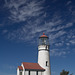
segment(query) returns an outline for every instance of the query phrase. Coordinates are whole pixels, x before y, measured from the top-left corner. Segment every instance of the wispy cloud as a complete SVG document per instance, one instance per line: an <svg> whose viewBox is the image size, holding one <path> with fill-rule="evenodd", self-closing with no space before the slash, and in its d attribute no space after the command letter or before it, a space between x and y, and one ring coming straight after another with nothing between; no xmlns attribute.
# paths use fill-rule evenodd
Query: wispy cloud
<svg viewBox="0 0 75 75"><path fill-rule="evenodd" d="M69 52L63 50L53 49L51 51L51 56L64 56L69 53L71 52L67 51Z"/></svg>
<svg viewBox="0 0 75 75"><path fill-rule="evenodd" d="M17 68L13 65L4 64L3 67L3 68L9 70L7 69L11 70L15 70L13 69Z"/></svg>
<svg viewBox="0 0 75 75"><path fill-rule="evenodd" d="M8 31L9 30L3 30L2 34L6 34Z"/></svg>
<svg viewBox="0 0 75 75"><path fill-rule="evenodd" d="M59 0L57 0L52 0L52 2L55 2Z"/></svg>
<svg viewBox="0 0 75 75"><path fill-rule="evenodd" d="M67 5L68 11L70 13L69 16L71 13L71 17L74 19L71 20L75 22L75 9L74 11L75 7L72 1L68 1L67 3L68 7Z"/></svg>
<svg viewBox="0 0 75 75"><path fill-rule="evenodd" d="M66 5L72 4L71 3L71 1L68 1Z"/></svg>
<svg viewBox="0 0 75 75"><path fill-rule="evenodd" d="M56 47L60 47L58 46L62 47L65 43L66 46L70 46L70 45L75 43L74 41L71 41L74 39L71 39L72 33L74 37L75 36L74 31L75 30L70 28L73 28L75 21L73 20L75 20L74 16L75 14L75 10L71 10L75 7L71 6L73 5L69 6L69 5L73 2L69 1L68 0L66 8L68 7L68 10L64 12L68 13L64 15L63 12L62 12L59 10L54 11L51 7L50 12L51 10L52 14L51 16L50 13L46 12L45 9L46 7L43 6L43 4L45 1L46 0L41 1L35 0L37 1L33 0L32 1L28 0L15 0L17 1L13 0L5 0L5 6L9 11L10 12L8 16L10 22L11 20L14 24L13 25L14 27L16 23L18 25L19 23L19 27L14 29L13 30L10 26L11 30L10 32L10 29L5 29L3 30L3 34L7 36L5 37L9 37L7 38L12 40L13 39L25 42L27 41L31 41L29 42L37 40L37 37L41 35L44 31L47 35L48 33L48 35L50 39L50 44L55 46ZM54 50L53 50L52 54L56 56L56 55L60 56L62 55L64 55L68 52L61 51L61 52L57 50L58 51ZM70 16L69 21L68 18L66 16ZM53 0L55 2L59 0ZM53 11L55 12L52 12ZM25 23L22 23L23 22Z"/></svg>
<svg viewBox="0 0 75 75"><path fill-rule="evenodd" d="M71 45L72 44L75 44L75 38L74 40L70 40Z"/></svg>
<svg viewBox="0 0 75 75"><path fill-rule="evenodd" d="M9 16L9 20L10 19L15 22L19 22L28 20L32 18L33 17L34 18L42 14L44 12L40 10L44 9L43 8L41 5L41 4L43 1L38 2L37 0L36 1L32 0L33 1L25 0L15 0L17 1L13 0L7 1L8 0L4 1L6 2L6 7L8 7L10 11L11 16Z"/></svg>
<svg viewBox="0 0 75 75"><path fill-rule="evenodd" d="M1 27L5 24L0 24L0 28Z"/></svg>
<svg viewBox="0 0 75 75"><path fill-rule="evenodd" d="M58 43L55 43L55 46L63 46L64 42L62 41Z"/></svg>

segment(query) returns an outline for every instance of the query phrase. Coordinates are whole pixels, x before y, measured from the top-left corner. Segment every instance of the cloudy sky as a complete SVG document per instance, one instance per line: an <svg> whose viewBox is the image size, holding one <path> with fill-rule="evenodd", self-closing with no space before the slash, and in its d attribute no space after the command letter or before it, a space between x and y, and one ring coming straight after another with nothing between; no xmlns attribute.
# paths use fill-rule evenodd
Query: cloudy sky
<svg viewBox="0 0 75 75"><path fill-rule="evenodd" d="M43 31L49 38L50 46L51 70L52 75L60 75L60 72L64 69L68 71L71 71L69 72L74 74L72 75L75 75L75 58L74 60L75 54L75 1L73 0L0 0L0 75L16 75L16 70L17 66L18 66L23 62L37 62L38 50L38 37L42 35Z"/></svg>

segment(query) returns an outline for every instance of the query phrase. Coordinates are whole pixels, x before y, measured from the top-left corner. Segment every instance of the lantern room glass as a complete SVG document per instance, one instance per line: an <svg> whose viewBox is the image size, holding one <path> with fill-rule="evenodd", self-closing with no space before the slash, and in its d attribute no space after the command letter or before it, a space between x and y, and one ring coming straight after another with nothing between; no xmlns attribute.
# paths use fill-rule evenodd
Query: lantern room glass
<svg viewBox="0 0 75 75"><path fill-rule="evenodd" d="M47 37L39 37L39 45L49 45L49 38Z"/></svg>

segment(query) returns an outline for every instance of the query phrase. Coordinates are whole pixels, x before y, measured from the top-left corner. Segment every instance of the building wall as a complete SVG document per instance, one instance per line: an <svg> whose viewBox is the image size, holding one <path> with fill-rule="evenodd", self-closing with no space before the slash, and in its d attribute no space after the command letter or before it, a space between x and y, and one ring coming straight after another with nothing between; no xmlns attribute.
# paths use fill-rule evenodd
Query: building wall
<svg viewBox="0 0 75 75"><path fill-rule="evenodd" d="M25 75L23 73L24 71L23 70L19 70L19 67L17 70L17 75L20 75L20 72L22 72L22 75Z"/></svg>
<svg viewBox="0 0 75 75"><path fill-rule="evenodd" d="M37 71L30 71L30 75L37 75ZM29 75L29 71L25 71L25 75ZM38 71L38 75L42 75L42 72L40 71Z"/></svg>
<svg viewBox="0 0 75 75"><path fill-rule="evenodd" d="M25 70L23 64L20 65L24 68L23 69L22 75L25 75Z"/></svg>
<svg viewBox="0 0 75 75"><path fill-rule="evenodd" d="M25 75L29 75L29 71L25 71Z"/></svg>
<svg viewBox="0 0 75 75"><path fill-rule="evenodd" d="M51 75L50 70L50 59L49 50L49 46L47 45L39 45L38 50L38 61L39 65L45 69L45 71L41 74L44 75Z"/></svg>
<svg viewBox="0 0 75 75"><path fill-rule="evenodd" d="M17 75L21 75L20 74L21 71L22 72L22 75L29 75L29 71L24 71L26 70L20 71L19 72L19 69L17 69ZM37 71L30 71L30 75L37 75ZM43 75L43 72L42 71L38 71L38 75Z"/></svg>
<svg viewBox="0 0 75 75"><path fill-rule="evenodd" d="M36 71L30 71L30 75L36 75Z"/></svg>
<svg viewBox="0 0 75 75"><path fill-rule="evenodd" d="M43 75L41 71L40 72L39 70L38 75Z"/></svg>
<svg viewBox="0 0 75 75"><path fill-rule="evenodd" d="M29 71L26 71L24 68L23 64L20 65L23 67L22 75L29 75ZM30 71L30 75L37 75L36 73L37 71ZM38 75L42 75L44 74L42 73L43 71L39 71L38 70ZM17 75L19 75L18 73ZM19 71L19 70L18 69L18 71Z"/></svg>
<svg viewBox="0 0 75 75"><path fill-rule="evenodd" d="M17 75L19 75L19 68L17 68Z"/></svg>

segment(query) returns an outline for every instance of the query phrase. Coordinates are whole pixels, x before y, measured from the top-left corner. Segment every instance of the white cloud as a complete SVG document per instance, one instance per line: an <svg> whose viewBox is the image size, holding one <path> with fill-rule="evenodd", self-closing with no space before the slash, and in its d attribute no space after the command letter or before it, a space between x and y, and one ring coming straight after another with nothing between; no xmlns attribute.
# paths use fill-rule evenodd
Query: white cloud
<svg viewBox="0 0 75 75"><path fill-rule="evenodd" d="M64 44L65 43L68 47L71 43L74 44L74 43L71 39L72 35L71 37L71 33L75 34L73 33L75 32L71 32L75 30L73 30L68 32L67 30L71 27L74 26L74 22L71 18L68 22L67 19L65 17L65 16L66 15L61 15L61 12L59 11L55 11L51 17L46 16L50 13L44 11L45 7L44 9L42 2L43 4L44 0L43 1L33 0L32 1L26 0L9 0L11 1L5 0L6 2L5 7L7 7L8 8L10 13L9 15L9 19L14 22L16 23L16 22L20 23L21 22L25 22L25 25L20 24L20 27L14 30L10 30L12 31L4 29L3 31L4 35L7 33L6 37L7 35L8 39L11 39L20 40L24 42L29 41L31 42L32 41L34 42L37 38L38 36L42 35L43 32L47 33L50 39L50 44L54 44L54 46L61 46L61 48ZM58 56L64 55L67 53L64 51L60 51L62 52L54 50L52 51L53 55ZM72 12L71 15L71 17L73 13L74 15L74 11L72 11L72 8L74 7L69 7L69 11ZM70 4L69 0L67 4ZM64 19L62 19L63 17L64 16ZM53 0L56 1L58 0ZM13 25L15 25L14 23ZM63 41L65 42L62 42Z"/></svg>
<svg viewBox="0 0 75 75"><path fill-rule="evenodd" d="M74 11L75 7L74 5L69 5L71 6L68 6L69 13L70 13L72 18L72 22L74 22L75 24L75 9Z"/></svg>
<svg viewBox="0 0 75 75"><path fill-rule="evenodd" d="M68 5L72 3L71 1L68 1L66 5Z"/></svg>
<svg viewBox="0 0 75 75"><path fill-rule="evenodd" d="M5 24L0 24L0 28L1 27Z"/></svg>
<svg viewBox="0 0 75 75"><path fill-rule="evenodd" d="M68 23L65 25L59 25L59 26L52 29L52 31L56 31L60 30L65 29L72 26L74 24L72 23Z"/></svg>
<svg viewBox="0 0 75 75"><path fill-rule="evenodd" d="M20 22L28 20L33 17L36 17L43 13L43 11L40 11L44 8L41 6L41 4L43 1L38 2L37 0L36 1L32 0L32 1L23 0L19 0L15 1L16 0L12 0L8 1L10 2L6 1L6 7L8 7L10 11L11 15L10 14L9 19L15 22Z"/></svg>
<svg viewBox="0 0 75 75"><path fill-rule="evenodd" d="M51 51L51 56L62 56L63 54L63 56L67 54L66 51L60 51L57 49L53 49L49 51Z"/></svg>
<svg viewBox="0 0 75 75"><path fill-rule="evenodd" d="M74 35L71 37L75 39L75 35Z"/></svg>
<svg viewBox="0 0 75 75"><path fill-rule="evenodd" d="M65 44L68 46L70 46L70 43L68 42Z"/></svg>
<svg viewBox="0 0 75 75"><path fill-rule="evenodd" d="M61 42L59 43L55 43L55 46L62 46L64 44Z"/></svg>
<svg viewBox="0 0 75 75"><path fill-rule="evenodd" d="M71 45L72 44L75 44L75 38L74 40L70 40Z"/></svg>
<svg viewBox="0 0 75 75"><path fill-rule="evenodd" d="M50 55L53 56L64 56L62 57L67 56L65 55L70 53L70 51L66 51L63 49L51 49L50 51Z"/></svg>
<svg viewBox="0 0 75 75"><path fill-rule="evenodd" d="M65 25L61 25L62 21L61 19L56 20L58 21L55 20L47 22L44 23L46 24L41 24L43 21L42 17L43 18L43 16L41 17L39 17L32 21L33 20L27 21L29 22L25 25L24 25L20 28L11 32L9 32L8 37L8 39L15 39L25 41L33 40L36 36L37 38L37 34L39 36L42 31L43 32L47 33L50 39L50 43L53 44L51 43L55 43L55 40L58 38L62 38L60 37L66 34L68 35L66 31L62 30L67 28L73 26L73 23L70 22ZM39 35L38 34L39 32Z"/></svg>
<svg viewBox="0 0 75 75"><path fill-rule="evenodd" d="M6 69L13 70L17 68L13 65L4 64L3 67L3 69Z"/></svg>
<svg viewBox="0 0 75 75"><path fill-rule="evenodd" d="M16 38L20 40L24 40L22 41L27 40L31 40L37 36L36 32L37 33L39 33L45 31L46 33L50 33L49 32L52 34L49 35L50 40L54 40L54 39L58 38L63 35L67 33L66 32L62 30L58 31L56 29L54 30L50 28L52 28L52 24L51 26L47 24L42 25L44 26L40 26L36 25L39 23L37 23L33 25L33 23L31 23L32 25L29 24L24 26L19 29L16 30L12 32L9 32L8 36L10 36L7 38L15 39ZM54 32L52 31L57 31L57 33L51 33L51 32ZM36 20L35 19L35 21L36 21ZM34 23L35 23L35 22L34 21ZM31 37L31 38L30 39L30 37Z"/></svg>
<svg viewBox="0 0 75 75"><path fill-rule="evenodd" d="M62 31L58 31L57 33L49 35L50 39L55 39L65 34L66 34L66 32L61 30Z"/></svg>
<svg viewBox="0 0 75 75"><path fill-rule="evenodd" d="M73 28L70 32L69 30L69 35L67 35L66 42L67 40L67 45L74 45L75 43L75 30Z"/></svg>
<svg viewBox="0 0 75 75"><path fill-rule="evenodd" d="M52 2L55 2L59 0L57 0L52 0Z"/></svg>
<svg viewBox="0 0 75 75"><path fill-rule="evenodd" d="M9 30L3 30L2 34L6 34L8 31Z"/></svg>

